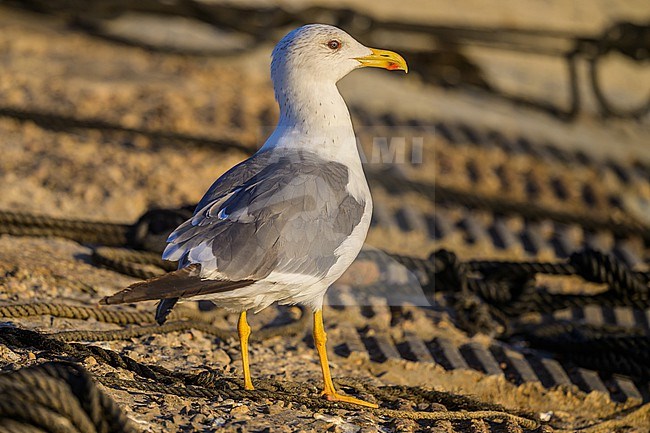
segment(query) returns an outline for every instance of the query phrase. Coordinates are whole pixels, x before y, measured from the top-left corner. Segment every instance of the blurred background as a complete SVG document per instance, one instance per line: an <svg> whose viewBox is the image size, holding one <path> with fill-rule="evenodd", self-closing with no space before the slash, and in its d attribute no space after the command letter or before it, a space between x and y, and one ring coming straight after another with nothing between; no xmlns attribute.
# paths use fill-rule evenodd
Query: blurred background
<svg viewBox="0 0 650 433"><path fill-rule="evenodd" d="M612 401L649 400L647 346L650 315L647 292L650 237L650 7L648 0L306 0L186 0L0 1L0 211L123 224L129 231L128 246L159 254L166 234L185 218L217 176L258 149L274 126L278 115L269 76L270 53L276 42L292 28L315 22L337 25L368 46L398 51L409 62L409 75L379 70L355 71L338 84L350 108L375 203L367 250L330 296L335 320L331 336L340 362L356 373L362 351L388 382L420 385L421 380L494 398L491 384L475 387L474 376L403 373L375 366L397 358L496 376L505 373L514 384L540 380L544 386L575 385L582 391L602 391L614 400L602 400L597 414L612 414ZM574 253L590 249L612 258L590 255L597 277L532 277L534 286L547 297L526 311L511 308L519 286L509 285L513 298L477 294L490 308L486 324L475 307L429 293L416 305L434 304L434 310L400 308L400 295L423 283L422 275L405 274L370 247L421 259L440 248L454 253L434 256L433 264L499 259L579 263ZM0 240L0 263L7 264L5 300L64 299L96 303L98 292L77 293L78 266L86 266L94 252L54 241L3 236ZM597 357L620 352L615 345L578 360L567 355L594 347L593 340L560 328L549 338L530 332L514 339L509 325L521 330L530 324L522 313L539 313L535 323L605 325L644 341L645 347L619 362ZM574 410L583 421L593 415L582 394L569 404L560 396L526 399L513 391L507 402L524 410ZM133 280L87 266L82 280L105 295ZM6 233L41 234L27 224L0 212ZM154 208L172 209L164 218L140 217ZM489 280L488 272L467 272L474 280ZM626 292L632 286L646 290L639 299ZM286 348L265 351L269 363ZM462 284L455 280L439 291L452 292ZM300 363L282 367L300 377ZM15 273L13 269L28 269L39 277ZM352 314L340 305L362 305ZM58 257L60 264L49 263L43 255ZM492 279L513 276L507 269ZM290 351L307 350L302 341ZM180 348L171 358L184 357Z"/></svg>
<svg viewBox="0 0 650 433"><path fill-rule="evenodd" d="M130 222L151 205L170 206L193 202L221 171L261 145L278 117L268 74L271 48L287 31L305 23L321 22L339 25L365 44L399 51L408 60L412 73L405 77L376 70L352 74L339 84L350 107L369 162L387 159L372 154L373 137L405 137L407 156L413 156L413 137L421 137L425 151L421 164L392 164L397 173L430 183L437 175L439 183L466 191L583 212L647 221L650 99L650 8L645 1L464 1L402 1L274 2L262 1L145 1L5 1L1 3L2 72L0 112L3 132L2 207L77 217L98 217ZM423 219L396 216L389 208L377 212L378 224L424 229ZM386 168L370 163L370 172Z"/></svg>
<svg viewBox="0 0 650 433"><path fill-rule="evenodd" d="M644 1L444 1L223 1L32 1L0 2L0 104L2 208L61 216L131 222L152 206L169 207L195 203L215 177L259 147L275 124L277 113L268 72L271 48L287 31L305 23L320 22L338 25L367 45L397 50L408 60L412 72L406 76L377 71L350 74L339 86L351 109L377 201L371 244L409 252L444 246L474 249L478 254L565 256L586 241L613 248L617 242L629 244L616 253L635 263L642 260L638 242L598 232L613 220L650 226L649 208L650 34L650 6ZM429 185L436 180L438 199L413 192L402 179ZM584 233L581 217L595 220L592 230Z"/></svg>

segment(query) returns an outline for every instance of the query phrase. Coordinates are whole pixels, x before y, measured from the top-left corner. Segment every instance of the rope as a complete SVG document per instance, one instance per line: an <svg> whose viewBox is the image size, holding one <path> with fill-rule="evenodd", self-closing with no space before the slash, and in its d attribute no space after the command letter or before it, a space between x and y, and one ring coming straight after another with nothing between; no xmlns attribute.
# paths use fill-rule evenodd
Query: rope
<svg viewBox="0 0 650 433"><path fill-rule="evenodd" d="M629 306L643 311L650 306L648 282L648 272L634 272L612 256L588 248L571 255L567 261L555 263L532 262L470 261L462 264L452 252L442 250L436 251L427 259L399 256L391 256L396 260L426 277L421 280L425 293L432 300L434 290L449 293L452 298L452 306L457 325L471 335L478 333L494 334L502 326L500 337L523 337L532 347L550 351L581 366L601 372L622 374L645 380L650 379L650 336L636 328L589 327L565 323L553 324L545 323L533 328L519 326L515 319L528 312L552 314L559 309L570 307L583 307L589 304L608 306ZM577 275L590 282L607 284L608 291L596 295L560 295L537 289L534 284L535 274L560 275Z"/></svg>
<svg viewBox="0 0 650 433"><path fill-rule="evenodd" d="M624 374L630 376L643 379L650 379L650 336L644 334L640 331L612 326L596 327L563 322L551 324L545 324L526 331L525 336L533 347L544 349L549 349L556 353L560 353L563 358L568 359L582 366L603 372Z"/></svg>
<svg viewBox="0 0 650 433"><path fill-rule="evenodd" d="M468 261L465 267L460 266L455 256L451 253L442 250L433 254L427 259L385 253L411 270L419 277L425 292L433 302L432 297L435 291L447 292L465 297L456 307L475 303L474 295L506 314L514 316L533 311L550 314L558 310L571 307L578 308L591 304L613 307L628 306L642 310L648 308L650 304L646 299L647 283L650 279L648 273L633 271L623 265L614 258L592 250L587 249L572 255L568 261L555 263L545 262ZM533 286L533 277L537 274L564 276L580 275L587 281L610 284L615 290L606 293L586 296L578 295L553 294ZM474 323L474 327L480 329L482 325L478 324L476 319L469 316L467 323ZM363 253L370 259L380 252L368 251ZM464 293L460 288L465 284L468 290ZM478 278L477 274L482 274L483 278Z"/></svg>
<svg viewBox="0 0 650 433"><path fill-rule="evenodd" d="M8 234L18 236L60 236L83 243L98 244L118 246L125 245L127 241L126 236L129 225L101 222L97 222L74 220L6 211L0 211L0 234Z"/></svg>
<svg viewBox="0 0 650 433"><path fill-rule="evenodd" d="M483 333L507 337L515 327L514 319L527 311L551 314L561 308L574 307L580 308L593 303L609 306L629 306L639 309L650 307L648 289L649 273L632 271L613 257L588 249L570 255L567 261L554 263L542 262L459 261L453 253L442 250L434 252L427 260L403 255L389 255L416 273L420 279L426 295L433 301L434 291L447 292L452 296L452 306L457 325L470 334ZM162 261L157 254L120 248L99 247L94 250L93 257L100 264L140 278L148 278L176 268L174 264ZM14 306L11 312L0 306L0 317L15 317L22 315L48 314L71 318L90 318L115 324L152 323L151 316L129 316L123 312L74 307L63 305ZM607 284L609 288L607 292L593 296L559 295L536 289L533 278L536 274L559 275L578 275L587 281ZM222 339L234 336L232 332L201 323L173 323L163 327L137 328L115 331L77 331L64 338L107 340L143 335L149 332L171 332L195 328ZM177 213L160 210L147 212L129 231L131 242L152 245L149 235L153 227L165 227L176 224L189 210L184 208ZM50 228L63 227L66 223L39 218L25 218L24 222ZM13 224L22 219L16 214L4 213L7 222ZM639 371L635 366L626 366L624 371ZM156 225L157 214L161 216L162 225ZM73 222L78 228L85 229L85 225Z"/></svg>
<svg viewBox="0 0 650 433"><path fill-rule="evenodd" d="M173 270L177 267L151 254L146 260L142 259L143 255L136 252L122 251L105 247L123 247L127 246L150 251L162 252L168 234L192 214L191 205L178 209L152 209L141 216L135 223L130 225L105 222L86 221L58 218L45 215L38 215L27 213L20 213L0 210L0 234L7 234L17 236L55 236L70 239L82 243L104 245L102 249L95 252L94 259L106 262L108 266L119 266L118 261L133 261L140 264L154 264L166 270Z"/></svg>
<svg viewBox="0 0 650 433"><path fill-rule="evenodd" d="M129 433L137 431L115 403L96 387L86 371L78 365L61 362L48 362L40 365L24 368L13 372L0 374L0 394L6 398L0 399L0 427L4 431L26 432L43 431L58 433Z"/></svg>
<svg viewBox="0 0 650 433"><path fill-rule="evenodd" d="M58 340L55 335L49 335L13 327L0 334L0 341L7 346L15 348L32 347L58 355L67 355L82 359L92 355L97 361L114 367L128 370L143 378L155 381L126 381L103 376L97 378L103 385L131 390L172 394L183 397L196 397L213 399L218 396L240 400L247 398L259 401L267 399L289 401L306 405L313 409L325 409L344 408L350 410L360 410L357 406L303 395L292 392L279 392L275 390L260 389L249 391L234 387L237 381L221 376L216 372L212 371L195 374L171 371L156 365L149 365L138 362L129 357L113 351L90 345L70 344ZM526 428L537 428L538 422L501 411L483 410L471 412L425 412L381 408L369 410L379 415L419 420L458 420L481 419L502 419L511 421ZM92 430L79 430L83 432Z"/></svg>
<svg viewBox="0 0 650 433"><path fill-rule="evenodd" d="M517 327L516 318L527 312L540 312L551 315L560 308L581 307L595 303L607 306L628 306L639 309L650 308L649 272L634 272L612 256L588 248L572 254L565 262L540 262L460 261L453 253L443 250L436 251L426 259L402 255L388 255L416 273L428 298L432 301L435 291L450 293L452 300L451 304L457 325L470 334L483 333L508 337ZM189 208L174 210L153 210L144 214L134 226L111 225L107 228L95 223L53 219L3 212L0 216L9 225L21 223L53 233L60 229L70 233L76 230L89 230L104 237L118 230L133 244L155 246L166 237L166 231L189 213ZM158 255L150 252L108 247L96 247L92 257L100 264L140 278L148 278L176 268L175 264L162 261ZM21 315L49 314L72 318L90 318L116 324L152 323L151 315L131 317L122 312L73 307L62 305L36 305L29 306L18 305L9 310L0 306L0 317L17 317ZM108 340L143 335L149 332L169 332L193 328L221 338L231 338L233 333L204 323L171 323L165 327L134 328L116 331L79 331L60 338ZM534 278L536 274L559 275L578 275L586 281L607 284L608 290L604 293L592 296L552 294L536 288ZM638 360L625 351L621 356L632 357L622 370L639 373ZM598 362L609 365L614 364L603 356ZM283 330L267 331L272 335ZM593 362L585 359L579 362Z"/></svg>
<svg viewBox="0 0 650 433"><path fill-rule="evenodd" d="M188 18L248 35L252 38L246 49L251 49L267 38L271 29L308 22L320 22L327 16L327 21L370 41L375 33L407 32L435 38L459 59L453 65L462 75L462 82L473 84L514 102L546 112L565 120L570 120L578 114L580 106L578 74L575 73L575 60L578 55L588 58L591 68L590 84L603 115L610 116L641 118L650 108L650 101L637 108L622 110L613 107L604 95L596 71L599 59L613 50L639 63L649 57L646 50L649 26L625 22L615 24L598 35L587 37L568 32L502 28L497 32L482 28L468 27L453 27L407 22L381 20L370 15L348 9L317 6L289 9L277 6L260 8L232 5L211 5L194 1L161 5L149 4L143 8L136 5L104 7L95 6L80 13L78 6L54 7L47 1L32 1L30 7L40 13L47 12L56 14L65 13L76 17L76 22L80 29L97 36L157 51L180 52L176 48L149 44L105 33L96 20L105 16L117 16L129 11L160 12ZM534 52L562 58L568 62L570 73L570 106L568 110L543 101L533 101L498 91L477 72L476 67L459 55L459 50L466 45L497 47L514 51ZM415 67L425 79L438 85L455 86L460 85L437 73L433 73L432 63L440 59L434 51L408 53L415 59ZM12 109L4 109L12 117L29 119L41 123L67 126L72 123L50 118L48 114L26 117L22 112ZM71 124L75 127L107 128L105 122L94 120L84 120ZM179 50L184 54L207 54L202 50L186 50ZM122 131L132 131L128 128L117 127Z"/></svg>
<svg viewBox="0 0 650 433"><path fill-rule="evenodd" d="M648 300L649 291L646 276L637 274L632 271L613 257L591 249L587 249L581 252L572 254L569 259L569 263L574 267L575 273L588 281L599 283L605 283L618 295L626 298L629 297Z"/></svg>
<svg viewBox="0 0 650 433"><path fill-rule="evenodd" d="M227 389L220 388L216 390L190 385L172 385L158 386L156 383L124 380L102 377L97 379L106 386L128 390L138 390L142 392L154 392L175 395L181 397L213 399L217 397L228 398L239 400L246 398L257 401L270 400L278 400L303 404L315 410L320 409L334 409L361 410L368 411L377 415L395 418L418 420L447 420L451 421L481 419L506 420L513 422L522 427L535 430L540 424L533 420L511 414L503 411L485 410L477 410L472 412L458 411L436 411L432 412L390 409L386 408L365 408L361 409L356 405L340 402L330 402L324 399L287 393L270 392L257 389L252 391Z"/></svg>
<svg viewBox="0 0 650 433"><path fill-rule="evenodd" d="M648 278L647 274L634 272L626 268L613 258L591 250L586 250L575 254L565 263L476 261L465 264L458 262L452 253L441 251L434 253L427 260L403 255L388 255L417 274L429 295L435 290L450 290L456 294L458 302L454 304L455 310L463 312L459 316L462 328L472 333L481 332L491 333L500 325L494 321L495 311L490 312L482 301L487 301L490 306L498 306L500 311L509 315L525 311L542 311L548 313L569 306L583 306L594 301L601 301L606 305L629 305L639 308L646 306L644 287ZM95 249L93 257L97 262L120 272L142 278L160 275L163 271L149 266L153 265L168 270L175 270L175 264L162 261L158 255L146 252L124 249L100 247ZM535 290L533 276L539 273L554 275L580 275L588 281L610 283L621 293L630 293L624 298L610 294L598 295L590 301L589 297L569 295L554 295ZM484 278L473 278L469 276L476 272L484 274ZM508 325L502 316L497 319L501 326ZM369 251L369 258L383 253ZM148 213L149 225L156 213Z"/></svg>
<svg viewBox="0 0 650 433"><path fill-rule="evenodd" d="M58 303L41 302L23 303L16 304L0 305L0 318L20 318L45 315L62 318L86 320L93 319L102 322L122 325L140 323L155 323L154 317L154 313L132 312L110 308L102 308L83 306L78 306Z"/></svg>
<svg viewBox="0 0 650 433"><path fill-rule="evenodd" d="M537 312L542 314L551 315L557 311L569 308L577 309L581 309L589 305L598 305L605 308L626 307L630 307L640 311L645 311L648 307L648 302L641 300L620 298L608 292L594 295L568 295L551 293L544 289L539 289L533 292L525 293L518 299L509 305L500 305L499 308L504 312L510 315L516 316L529 312Z"/></svg>
<svg viewBox="0 0 650 433"><path fill-rule="evenodd" d="M177 262L171 262L163 261L160 255L150 252L133 250L122 248L100 247L93 249L92 258L94 262L100 265L116 271L120 273L143 279L149 279L177 269Z"/></svg>
<svg viewBox="0 0 650 433"><path fill-rule="evenodd" d="M224 137L204 137L172 132L130 128L98 119L81 119L66 115L32 110L30 111L13 107L0 107L0 116L13 118L22 121L31 121L44 128L56 131L72 132L79 129L91 129L112 132L134 134L147 137L158 146L164 145L171 146L176 146L180 143L187 143L197 147L226 150L238 150L249 153L251 149L232 139Z"/></svg>
<svg viewBox="0 0 650 433"><path fill-rule="evenodd" d="M638 236L646 242L650 242L650 228L644 224L635 220L628 219L624 222L611 218L604 218L597 215L550 209L527 201L516 201L495 196L480 195L471 191L441 185L412 180L388 174L384 172L369 172L367 174L368 179L383 186L392 193L401 193L414 192L427 198L436 203L452 203L475 209L486 209L496 214L519 215L525 219L533 221L550 220L569 225L577 224L593 232L608 231L617 237L624 238Z"/></svg>
<svg viewBox="0 0 650 433"><path fill-rule="evenodd" d="M71 356L80 360L93 356L98 361L116 368L126 369L142 377L164 381L175 377L174 373L162 367L140 363L125 355L96 346L73 343L68 343L58 340L55 336L19 328L4 329L0 337L0 341L8 347L21 348L34 348L47 351L59 356Z"/></svg>
<svg viewBox="0 0 650 433"><path fill-rule="evenodd" d="M616 24L606 30L600 39L594 43L595 49L587 50L590 56L588 60L590 81L593 92L600 107L601 113L605 116L619 117L624 118L626 117L640 119L650 111L650 97L637 107L625 110L612 105L602 90L601 78L598 72L598 67L603 57L612 51L621 53L630 59L638 61L648 60L649 55L647 50L637 49L646 44L650 37L650 27L627 22Z"/></svg>
<svg viewBox="0 0 650 433"><path fill-rule="evenodd" d="M54 334L60 341L109 341L132 338L146 335L185 331L192 329L197 330L224 340L237 337L236 332L211 325L214 315L193 312L192 310L176 310L171 313L170 318L175 321L160 325L141 326L118 330L96 331L65 331ZM49 315L54 317L83 320L94 319L101 322L122 325L129 325L145 323L155 323L153 313L132 312L106 307L92 307L53 303L35 302L37 303L27 303L0 305L0 318L21 318L34 316ZM299 319L284 325L265 328L256 331L250 336L254 340L263 340L280 335L297 335L305 329L310 319L304 309Z"/></svg>
<svg viewBox="0 0 650 433"><path fill-rule="evenodd" d="M174 332L181 332L189 330L197 330L209 335L216 337L222 340L226 340L237 336L236 332L228 330L224 330L208 324L197 322L179 321L181 322L168 322L162 325L153 325L132 327L124 329L118 330L92 331L88 330L72 331L64 331L53 334L59 340L68 342L73 341L107 341L122 340L155 334L162 334Z"/></svg>
<svg viewBox="0 0 650 433"><path fill-rule="evenodd" d="M567 306L583 306L590 302L587 297L553 295L531 288L534 274L565 275L579 275L587 281L607 284L615 292L596 297L606 305L628 305L638 308L647 308L650 296L647 283L650 279L650 273L633 272L612 257L592 250L585 250L573 254L566 263L476 261L465 264L460 263L444 251L435 252L428 260L393 254L393 258L415 272L421 280L426 293L432 294L434 289L456 292L457 301L454 306L461 314L462 327L471 333L482 332L492 333L497 327L486 307L474 296L478 296L492 306L499 306L503 313L540 310L548 313ZM124 245L127 241L134 245L158 246L176 224L190 213L189 207L176 210L152 210L146 213L132 226L60 219L9 212L0 212L0 232L19 234L24 229L33 234L61 235L81 241ZM121 248L99 247L94 249L92 256L96 263L135 277L147 279L175 269L177 264L163 261L157 254ZM485 278L469 278L471 272L481 272Z"/></svg>
<svg viewBox="0 0 650 433"><path fill-rule="evenodd" d="M502 307L505 311L519 309L531 311L541 308L550 312L569 306L583 306L590 303L602 302L607 305L627 305L638 308L650 308L648 283L650 279L650 273L633 271L612 256L587 248L581 251L573 253L567 261L554 263L539 262L485 261L470 261L463 263L458 260L455 254L445 250L439 250L431 254L428 259L388 254L392 258L414 271L418 276L424 275L421 281L426 293L432 294L434 290L453 293L476 294L491 305ZM542 274L564 276L577 275L590 282L607 284L610 290L603 294L586 296L574 295L555 295L536 289L531 285L536 274Z"/></svg>

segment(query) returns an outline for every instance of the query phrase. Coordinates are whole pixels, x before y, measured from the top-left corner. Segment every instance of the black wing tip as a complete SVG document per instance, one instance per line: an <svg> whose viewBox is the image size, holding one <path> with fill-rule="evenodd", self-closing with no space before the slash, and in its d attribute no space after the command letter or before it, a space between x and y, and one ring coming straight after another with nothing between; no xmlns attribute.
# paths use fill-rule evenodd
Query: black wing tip
<svg viewBox="0 0 650 433"><path fill-rule="evenodd" d="M161 299L157 307L156 312L155 319L158 324L161 325L165 323L169 315L172 311L177 302L178 302L179 298L169 298L167 299Z"/></svg>

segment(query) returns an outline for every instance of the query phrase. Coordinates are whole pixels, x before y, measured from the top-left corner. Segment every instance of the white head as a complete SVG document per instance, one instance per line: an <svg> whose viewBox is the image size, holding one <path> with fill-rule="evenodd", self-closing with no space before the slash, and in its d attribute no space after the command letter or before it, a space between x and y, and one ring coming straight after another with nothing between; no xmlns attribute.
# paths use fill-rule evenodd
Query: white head
<svg viewBox="0 0 650 433"><path fill-rule="evenodd" d="M328 159L359 160L354 135L348 109L336 86L336 82L353 70L364 66L379 67L391 70L407 70L407 65L402 57L393 52L365 47L341 29L329 25L314 24L301 27L289 33L278 43L273 52L271 70L276 99L280 107L280 118L276 129L262 149L290 146L308 146L312 151L325 152Z"/></svg>
<svg viewBox="0 0 650 433"><path fill-rule="evenodd" d="M299 74L304 79L312 81L326 81L335 83L353 70L364 66L381 67L386 69L407 71L407 65L403 58L394 52L368 48L357 41L344 31L334 26L319 24L312 24L300 27L290 32L278 43L273 51L271 69L271 74L273 81L276 86L295 74Z"/></svg>

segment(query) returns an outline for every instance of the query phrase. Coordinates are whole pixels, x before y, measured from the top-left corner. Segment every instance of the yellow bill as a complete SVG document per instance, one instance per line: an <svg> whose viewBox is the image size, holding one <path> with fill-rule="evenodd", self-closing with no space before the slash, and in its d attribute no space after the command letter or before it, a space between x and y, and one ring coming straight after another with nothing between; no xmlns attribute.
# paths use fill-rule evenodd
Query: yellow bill
<svg viewBox="0 0 650 433"><path fill-rule="evenodd" d="M370 48L372 52L369 56L354 58L360 62L363 67L374 67L383 68L389 70L402 70L408 73L408 67L404 58L398 54L392 51Z"/></svg>

